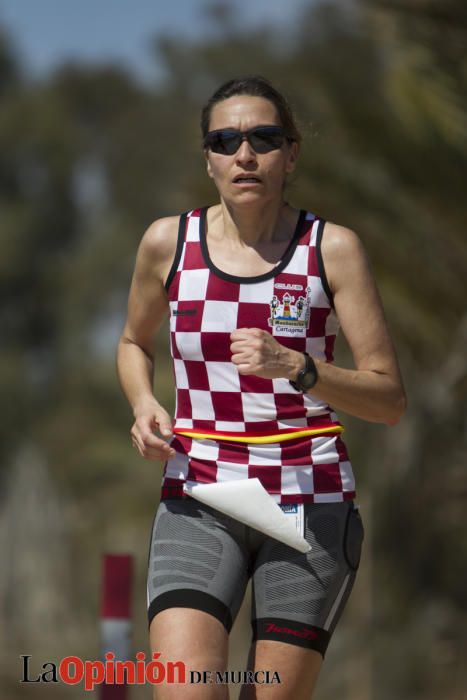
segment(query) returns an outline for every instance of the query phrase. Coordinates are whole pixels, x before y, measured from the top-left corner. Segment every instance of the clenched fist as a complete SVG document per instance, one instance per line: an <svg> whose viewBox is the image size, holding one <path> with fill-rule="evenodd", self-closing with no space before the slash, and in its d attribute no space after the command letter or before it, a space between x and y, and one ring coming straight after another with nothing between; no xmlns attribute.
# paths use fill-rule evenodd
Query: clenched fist
<svg viewBox="0 0 467 700"><path fill-rule="evenodd" d="M302 353L281 345L269 332L255 328L241 328L232 332L230 336L231 343L232 361L237 367L240 374L247 375L255 375L266 379L280 378L295 379L298 373L304 366L304 358Z"/></svg>

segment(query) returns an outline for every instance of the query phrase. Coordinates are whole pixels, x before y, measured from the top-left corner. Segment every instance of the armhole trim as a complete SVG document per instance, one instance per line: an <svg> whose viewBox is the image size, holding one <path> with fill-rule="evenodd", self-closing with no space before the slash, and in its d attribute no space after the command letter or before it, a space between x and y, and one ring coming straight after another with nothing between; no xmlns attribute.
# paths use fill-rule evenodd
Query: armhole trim
<svg viewBox="0 0 467 700"><path fill-rule="evenodd" d="M329 300L331 307L334 308L333 295L329 285L325 270L324 263L322 255L321 246L324 228L326 222L324 219L320 219L318 226L317 236L316 241L316 251L318 268L323 288Z"/></svg>
<svg viewBox="0 0 467 700"><path fill-rule="evenodd" d="M185 239L186 223L188 212L185 212L180 216L176 250L173 262L164 286L167 292L168 291L177 270L181 257L184 243Z"/></svg>

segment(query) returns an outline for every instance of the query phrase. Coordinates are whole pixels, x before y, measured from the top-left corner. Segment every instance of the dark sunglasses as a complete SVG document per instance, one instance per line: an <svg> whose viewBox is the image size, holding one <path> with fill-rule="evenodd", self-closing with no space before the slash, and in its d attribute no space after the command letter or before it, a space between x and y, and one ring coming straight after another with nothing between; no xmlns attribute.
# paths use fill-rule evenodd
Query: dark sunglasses
<svg viewBox="0 0 467 700"><path fill-rule="evenodd" d="M229 128L216 130L208 132L204 140L204 147L218 154L231 155L235 154L245 138L256 153L263 154L281 148L285 139L292 141L287 137L283 127L271 125L269 126L258 126L245 131Z"/></svg>

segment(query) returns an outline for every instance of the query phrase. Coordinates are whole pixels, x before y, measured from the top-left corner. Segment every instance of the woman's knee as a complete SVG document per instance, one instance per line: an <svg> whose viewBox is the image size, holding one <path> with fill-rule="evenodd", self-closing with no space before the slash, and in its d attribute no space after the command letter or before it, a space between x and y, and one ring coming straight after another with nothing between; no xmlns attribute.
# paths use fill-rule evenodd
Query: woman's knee
<svg viewBox="0 0 467 700"><path fill-rule="evenodd" d="M259 680L258 684L244 685L240 695L240 700L250 700L262 698L269 700L287 700L292 697L296 700L310 700L318 678L323 662L323 657L319 652L296 645L266 640L258 640L252 644L249 656L249 668L257 674Z"/></svg>

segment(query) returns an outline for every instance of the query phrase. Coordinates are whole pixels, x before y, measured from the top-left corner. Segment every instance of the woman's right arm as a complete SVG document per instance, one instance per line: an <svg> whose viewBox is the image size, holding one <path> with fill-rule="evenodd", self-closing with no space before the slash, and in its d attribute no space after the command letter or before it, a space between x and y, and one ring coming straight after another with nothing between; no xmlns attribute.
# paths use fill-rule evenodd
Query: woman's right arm
<svg viewBox="0 0 467 700"><path fill-rule="evenodd" d="M132 408L135 420L131 430L132 442L144 458L152 460L165 460L175 455L175 451L169 446L165 440L155 434L155 430L168 439L172 434L172 419L153 394L154 363L154 348L156 335L169 310L168 297L164 286L174 258L176 249L179 217L169 217L155 221L147 230L141 241L138 251L129 295L127 319L118 344L117 359L117 372L124 393Z"/></svg>

